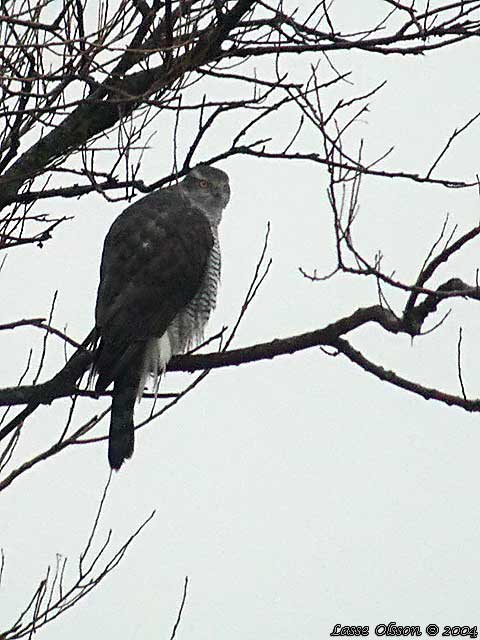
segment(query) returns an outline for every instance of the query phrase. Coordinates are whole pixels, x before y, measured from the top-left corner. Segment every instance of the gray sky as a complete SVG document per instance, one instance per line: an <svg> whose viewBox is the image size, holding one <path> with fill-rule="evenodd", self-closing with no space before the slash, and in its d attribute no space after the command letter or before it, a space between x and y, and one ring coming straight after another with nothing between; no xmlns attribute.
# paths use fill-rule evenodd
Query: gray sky
<svg viewBox="0 0 480 640"><path fill-rule="evenodd" d="M102 540L110 528L118 546L154 508L157 513L114 572L80 604L40 632L46 640L103 636L132 640L169 638L181 598L184 576L189 575L190 585L178 639L326 639L335 623L371 625L395 620L400 624L479 624L480 598L473 582L479 570L480 514L478 503L480 435L478 416L419 398L372 378L340 356L333 358L314 348L308 352L214 372L176 408L137 433L135 456L113 479L100 527ZM235 157L219 165L230 174L233 195L220 229L224 266L218 307L209 326L212 333L235 322L260 252L268 219L271 223L272 270L242 325L233 346L238 347L318 328L377 300L375 281L342 276L315 285L303 278L297 267L326 272L334 266L334 248L325 172L319 166ZM451 133L479 110L476 42L412 58L343 54L331 57L344 70L354 71L347 95L355 95L389 79L349 138L364 141L369 158L396 146L385 167L421 172L430 165ZM0 545L6 554L5 580L0 595L0 629L23 607L57 553L71 558L71 574L88 535L108 472L105 443L71 448L33 469L2 494ZM45 212L76 214L74 220L61 226L42 250L28 246L11 253L0 276L3 301L0 322L47 314L54 290L60 291L54 324L81 340L92 326L101 247L107 230L124 205L92 196L81 200L44 203ZM441 229L446 213L462 233L478 221L478 193L365 176L362 187L356 242L366 256L382 248L386 268L407 282L412 280ZM409 337L388 335L376 326L362 328L349 339L373 361L424 384L459 394L456 364L458 329L463 326L463 367L467 394L478 398L479 312L472 302L455 301L449 318L438 330L411 343ZM62 400L42 409L24 426L28 432L17 453L42 448L61 431L69 404ZM437 176L470 180L477 172L478 125L474 125L439 165ZM23 369L32 334L20 329L2 337L1 386L13 385ZM478 241L439 273L437 284L455 275L473 283L478 265ZM147 183L168 172L170 160L159 133L144 161L142 177ZM108 405L104 400L84 402L75 419L76 426ZM58 370L63 348L52 340L44 376ZM207 158L230 132L228 122L202 151ZM170 374L162 387L173 391L190 379L188 374ZM288 114L277 118L274 126L287 138L295 125ZM291 61L292 73L307 74L306 60L298 56ZM366 23L379 3L360 3ZM397 292L388 297L399 312L406 298ZM151 410L146 400L137 409L137 421ZM307 137L304 144L314 149L316 140ZM107 431L106 418L95 434Z"/></svg>

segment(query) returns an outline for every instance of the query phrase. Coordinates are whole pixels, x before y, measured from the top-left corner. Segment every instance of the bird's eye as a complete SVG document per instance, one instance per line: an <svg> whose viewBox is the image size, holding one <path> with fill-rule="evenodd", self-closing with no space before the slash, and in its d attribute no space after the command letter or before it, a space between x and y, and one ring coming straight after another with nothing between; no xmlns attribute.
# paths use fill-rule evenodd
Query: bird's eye
<svg viewBox="0 0 480 640"><path fill-rule="evenodd" d="M200 183L200 187L205 188L208 186L208 181L203 179L204 180L200 180L199 185Z"/></svg>

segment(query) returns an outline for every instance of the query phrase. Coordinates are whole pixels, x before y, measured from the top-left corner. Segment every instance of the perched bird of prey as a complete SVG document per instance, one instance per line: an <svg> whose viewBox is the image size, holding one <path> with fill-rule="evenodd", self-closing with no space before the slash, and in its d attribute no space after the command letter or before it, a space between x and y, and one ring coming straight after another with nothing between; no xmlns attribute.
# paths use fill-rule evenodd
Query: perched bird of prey
<svg viewBox="0 0 480 640"><path fill-rule="evenodd" d="M96 337L100 339L94 366L98 376L95 389L100 393L113 382L113 391L108 456L111 468L119 469L124 461L132 456L134 445L133 413L136 398L141 397L147 377L152 372L157 382L172 355L183 353L202 340L206 322L215 306L221 266L218 230L223 210L231 197L227 173L213 167L201 164L192 169L181 182L150 194L131 205L114 221L106 237L103 250L96 306Z"/></svg>

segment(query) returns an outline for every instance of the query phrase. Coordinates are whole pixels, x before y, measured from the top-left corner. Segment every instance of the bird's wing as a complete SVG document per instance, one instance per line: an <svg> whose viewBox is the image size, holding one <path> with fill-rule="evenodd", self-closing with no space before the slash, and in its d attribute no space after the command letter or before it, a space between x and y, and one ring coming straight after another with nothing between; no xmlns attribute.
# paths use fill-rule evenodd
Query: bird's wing
<svg viewBox="0 0 480 640"><path fill-rule="evenodd" d="M135 351L142 348L146 340L156 336L160 337L178 312L187 305L199 289L213 243L212 231L206 217L199 211L193 208L177 193L167 189L148 196L130 206L117 218L106 237L102 257L100 280L96 309L96 327L101 339L96 366L99 376L96 386L97 390L103 390L136 355Z"/></svg>

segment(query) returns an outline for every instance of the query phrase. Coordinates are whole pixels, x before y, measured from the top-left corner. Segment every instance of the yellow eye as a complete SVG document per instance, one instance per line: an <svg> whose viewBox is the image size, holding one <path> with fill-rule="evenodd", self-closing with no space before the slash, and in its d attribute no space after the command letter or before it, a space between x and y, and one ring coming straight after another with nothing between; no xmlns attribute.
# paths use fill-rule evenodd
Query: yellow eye
<svg viewBox="0 0 480 640"><path fill-rule="evenodd" d="M200 187L205 188L208 186L208 181L203 179L204 180L200 180L199 185L200 183Z"/></svg>

